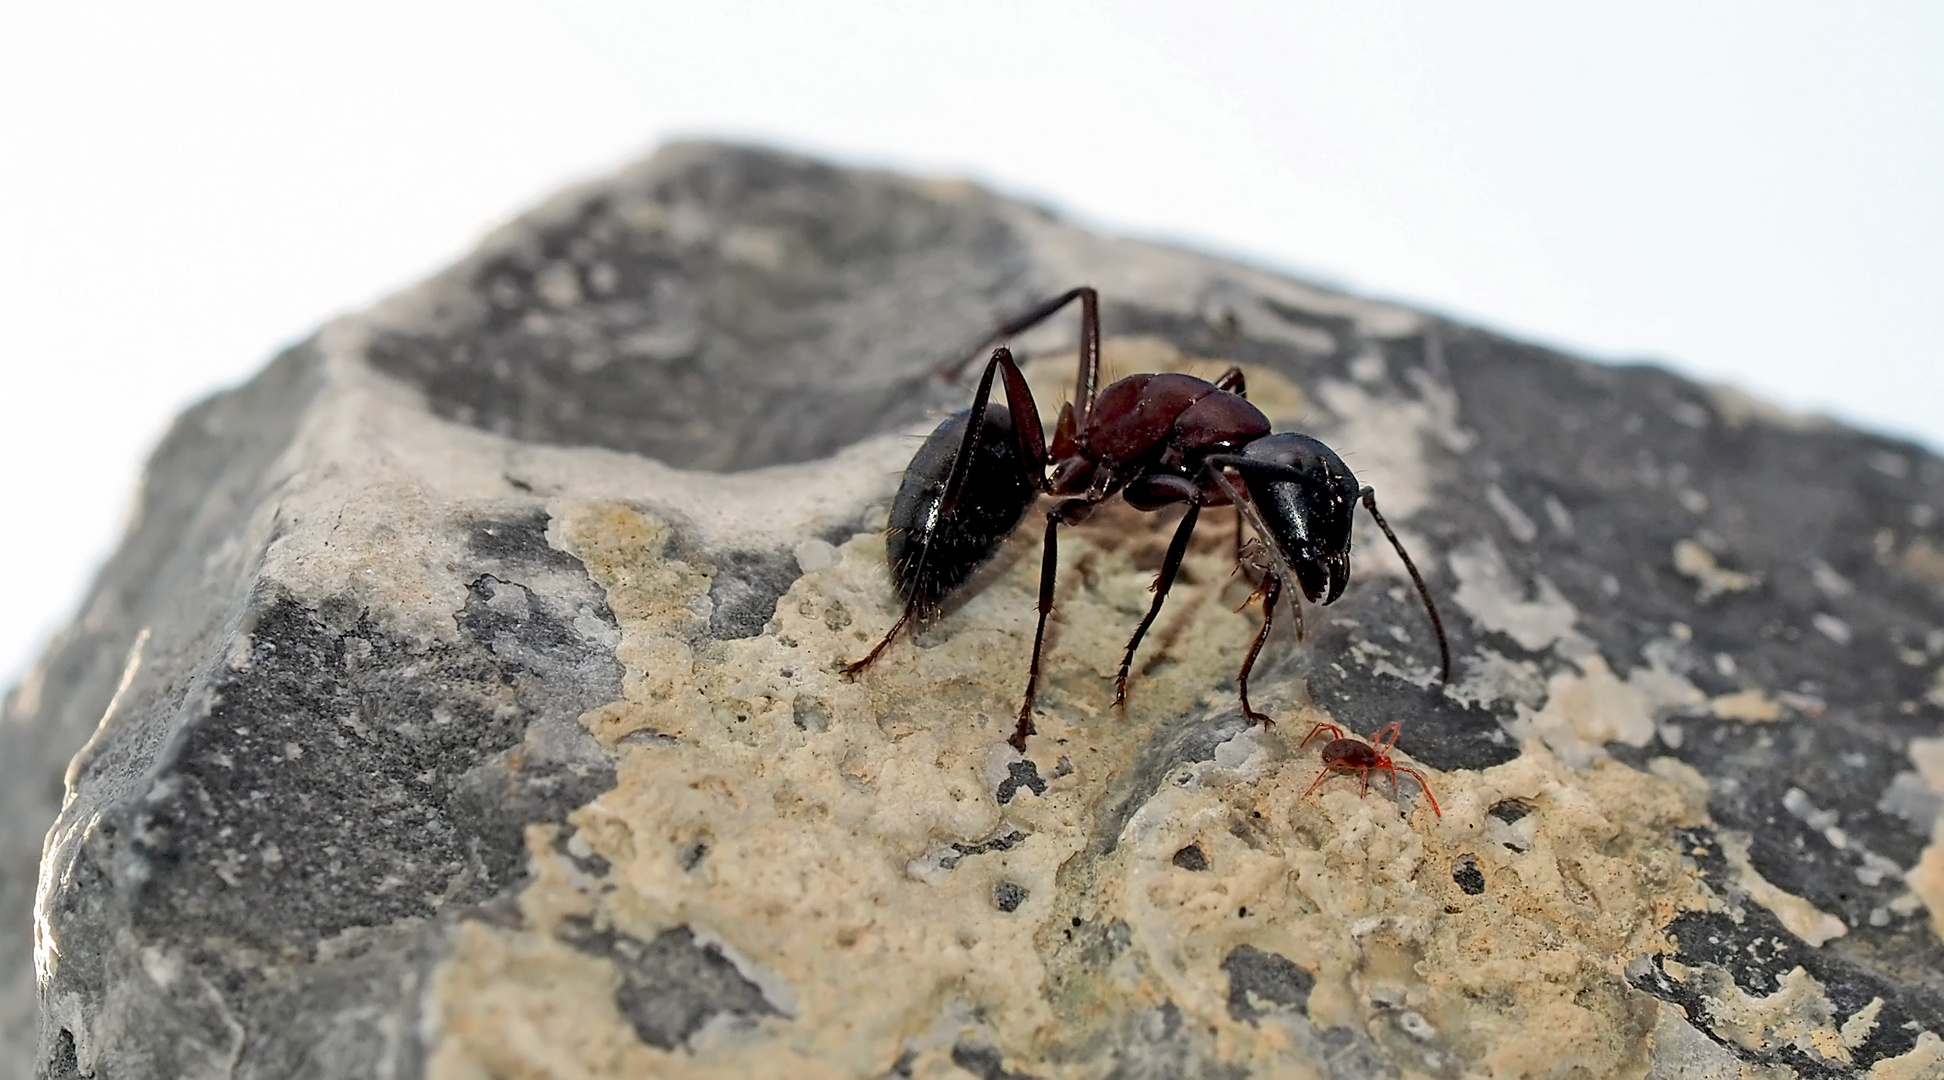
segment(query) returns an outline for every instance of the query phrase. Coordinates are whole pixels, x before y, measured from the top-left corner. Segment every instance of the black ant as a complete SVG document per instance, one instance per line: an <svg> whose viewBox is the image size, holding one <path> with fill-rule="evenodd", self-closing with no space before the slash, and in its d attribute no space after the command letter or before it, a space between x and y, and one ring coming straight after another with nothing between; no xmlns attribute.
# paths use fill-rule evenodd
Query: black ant
<svg viewBox="0 0 1944 1080"><path fill-rule="evenodd" d="M909 464L889 514L886 556L905 609L880 643L844 673L853 677L869 666L913 618L925 622L1013 532L1038 495L1051 494L1060 500L1046 515L1037 627L1026 690L1011 745L1023 752L1032 718L1044 634L1054 598L1058 527L1078 524L1116 493L1139 511L1187 504L1154 585L1155 599L1128 643L1116 680L1116 706L1124 702L1129 670L1138 645L1164 605L1203 506L1235 505L1262 539L1264 622L1239 674L1241 706L1248 719L1268 725L1271 717L1250 708L1246 682L1270 631L1284 582L1293 580L1311 602L1333 603L1348 583L1353 507L1361 500L1394 547L1414 581L1438 639L1442 680L1449 681L1450 657L1442 622L1419 571L1363 486L1331 448L1306 434L1271 432L1267 417L1247 400L1243 372L1233 367L1212 382L1179 373L1136 374L1099 389L1100 335L1096 290L1083 286L1054 297L999 327L985 342L1022 333L1079 299L1082 319L1074 401L1062 406L1049 450L1030 389L1009 348L997 347L984 368L971 408L949 418L930 435ZM1007 404L990 401L995 373L1002 377ZM970 357L941 372L954 374Z"/></svg>

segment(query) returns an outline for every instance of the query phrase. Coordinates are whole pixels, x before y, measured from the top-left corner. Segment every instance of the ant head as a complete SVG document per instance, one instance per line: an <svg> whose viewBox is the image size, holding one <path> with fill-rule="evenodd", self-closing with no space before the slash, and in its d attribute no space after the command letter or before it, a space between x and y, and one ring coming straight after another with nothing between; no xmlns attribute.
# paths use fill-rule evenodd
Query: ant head
<svg viewBox="0 0 1944 1080"><path fill-rule="evenodd" d="M1295 433L1277 433L1249 442L1238 456L1226 457L1224 463L1243 478L1260 524L1267 529L1310 602L1331 603L1341 595L1348 581L1353 512L1362 490L1355 477L1335 452L1315 438Z"/></svg>

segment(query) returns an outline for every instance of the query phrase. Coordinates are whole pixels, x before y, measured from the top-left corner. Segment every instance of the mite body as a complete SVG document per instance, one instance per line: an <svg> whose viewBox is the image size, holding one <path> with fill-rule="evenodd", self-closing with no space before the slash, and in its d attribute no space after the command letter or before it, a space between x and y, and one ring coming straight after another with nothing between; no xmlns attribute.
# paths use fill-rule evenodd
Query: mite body
<svg viewBox="0 0 1944 1080"><path fill-rule="evenodd" d="M1346 736L1335 724L1317 723L1299 746L1305 746L1320 734L1329 733L1333 736L1320 750L1324 769L1305 792L1304 797L1314 791L1333 773L1356 773L1360 779L1360 795L1367 792L1369 775L1374 770L1382 770L1389 774L1395 795L1397 788L1397 772L1406 772L1417 780L1436 816L1443 816L1423 774L1408 765L1397 765L1389 753L1401 732L1401 724L1392 722L1373 734L1369 742Z"/></svg>
<svg viewBox="0 0 1944 1080"><path fill-rule="evenodd" d="M1128 643L1116 680L1116 704L1122 702L1134 653L1163 606L1203 507L1235 504L1263 540L1265 621L1238 674L1243 711L1255 722L1271 722L1247 702L1247 678L1270 630L1285 581L1314 603L1335 602L1348 581L1353 510L1362 501L1394 545L1416 584L1439 643L1442 677L1449 679L1449 652L1440 618L1421 575L1376 507L1373 490L1360 485L1335 451L1308 435L1272 432L1267 416L1247 400L1243 373L1235 367L1213 381L1172 373L1136 374L1100 388L1098 296L1086 286L1053 298L997 329L994 339L1021 333L1078 299L1083 321L1074 400L1063 406L1049 446L1031 392L1009 349L997 347L986 364L971 407L947 419L927 439L908 468L890 513L886 556L905 608L871 653L845 670L854 677L870 665L912 619L928 620L1017 527L1041 494L1055 499L1046 516L1037 627L1025 693L1011 744L1023 750L1031 722L1047 620L1053 604L1059 528L1085 521L1098 506L1117 495L1139 510L1186 506L1155 583L1155 599ZM992 400L995 377L1006 402Z"/></svg>

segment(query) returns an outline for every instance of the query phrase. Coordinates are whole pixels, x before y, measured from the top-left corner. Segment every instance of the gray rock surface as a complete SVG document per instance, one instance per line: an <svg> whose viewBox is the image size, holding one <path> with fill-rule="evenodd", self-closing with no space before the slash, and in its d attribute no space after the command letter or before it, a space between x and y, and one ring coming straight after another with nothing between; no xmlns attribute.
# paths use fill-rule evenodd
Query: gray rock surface
<svg viewBox="0 0 1944 1080"><path fill-rule="evenodd" d="M1944 1042L1944 463L1914 447L1800 418L1645 367L1601 367L1437 318L1179 251L1095 236L970 186L847 170L755 149L685 144L542 206L426 285L333 326L179 420L151 462L133 527L74 622L6 702L0 733L0 1075L143 1077L822 1075L836 1076L1938 1075ZM1225 531L1198 546L1122 718L1105 688L1170 530L1146 515L1108 513L1063 545L1063 587L1039 734L1025 759L1004 747L1030 636L1038 529L1027 527L971 599L852 683L837 676L895 617L876 529L913 439L970 394L930 373L999 318L1082 280L1098 285L1119 372L1241 363L1264 411L1336 445L1402 527L1445 610L1458 670L1441 691L1415 597L1359 521L1357 579L1337 606L1308 612L1308 640L1272 642L1256 691L1285 721L1251 730L1233 703L1233 670L1254 631ZM1321 719L1364 733L1394 719L1442 805L1336 780L1305 796L1319 763L1300 736ZM1021 341L1044 410L1057 406L1074 327L1062 317Z"/></svg>

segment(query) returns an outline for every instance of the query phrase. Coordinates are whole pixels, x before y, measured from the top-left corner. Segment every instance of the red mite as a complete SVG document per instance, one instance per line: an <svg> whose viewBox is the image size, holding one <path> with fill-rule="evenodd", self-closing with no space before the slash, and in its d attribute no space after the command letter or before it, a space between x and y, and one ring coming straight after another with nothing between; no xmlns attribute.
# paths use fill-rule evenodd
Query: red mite
<svg viewBox="0 0 1944 1080"><path fill-rule="evenodd" d="M1423 775L1409 765L1396 765L1388 752L1399 736L1400 724L1394 721L1376 732L1368 743L1345 735L1341 728L1326 722L1318 722L1299 745L1299 749L1326 731L1332 734L1332 740L1324 745L1321 752L1324 770L1303 794L1307 796L1335 771L1354 772L1360 775L1360 795L1367 791L1369 773L1379 768L1389 773L1395 793L1397 783L1396 774L1400 771L1408 773L1418 781L1435 814L1441 819L1441 811Z"/></svg>

